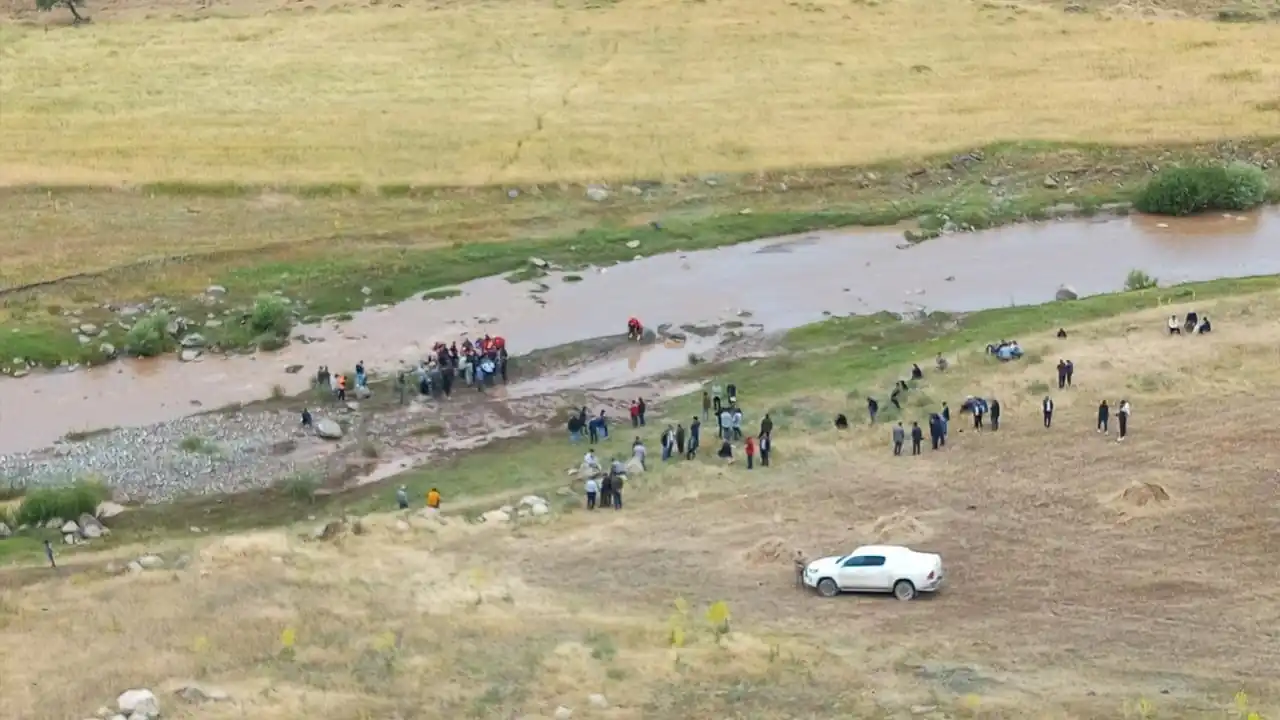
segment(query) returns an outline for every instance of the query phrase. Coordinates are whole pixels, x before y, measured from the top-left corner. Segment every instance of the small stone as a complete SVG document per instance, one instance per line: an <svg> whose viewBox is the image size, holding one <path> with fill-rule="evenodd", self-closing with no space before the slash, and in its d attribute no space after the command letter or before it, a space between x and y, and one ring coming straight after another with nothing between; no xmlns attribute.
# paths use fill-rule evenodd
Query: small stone
<svg viewBox="0 0 1280 720"><path fill-rule="evenodd" d="M370 296L374 290L366 286L361 288L361 293L366 296Z"/></svg>
<svg viewBox="0 0 1280 720"><path fill-rule="evenodd" d="M179 358L183 362L191 362L196 360L201 357L203 351L193 348L189 348L181 351Z"/></svg>
<svg viewBox="0 0 1280 720"><path fill-rule="evenodd" d="M285 367L285 372L288 374L295 374L299 372L303 369L303 364L292 364Z"/></svg>
<svg viewBox="0 0 1280 720"><path fill-rule="evenodd" d="M175 690L175 694L186 702L194 704L225 701L231 697L225 690L210 686L206 686L191 682L182 685Z"/></svg>
<svg viewBox="0 0 1280 720"><path fill-rule="evenodd" d="M98 334L99 330L97 325L90 323L84 323L79 326L79 332L88 336L94 336Z"/></svg>
<svg viewBox="0 0 1280 720"><path fill-rule="evenodd" d="M205 294L219 296L224 295L228 292L225 287L218 285L211 285L206 289Z"/></svg>
<svg viewBox="0 0 1280 720"><path fill-rule="evenodd" d="M79 540L78 535L72 534L67 534L63 536L63 540L64 544L71 545L75 545Z"/></svg>
<svg viewBox="0 0 1280 720"><path fill-rule="evenodd" d="M558 706L554 712L554 716L555 720L571 720L573 712L570 708L563 706Z"/></svg>
<svg viewBox="0 0 1280 720"><path fill-rule="evenodd" d="M80 345L87 345L92 342L92 338L88 336L84 335L78 335L78 341Z"/></svg>
<svg viewBox="0 0 1280 720"><path fill-rule="evenodd" d="M136 561L143 569L157 569L163 567L165 561L160 556L153 554L150 554L139 557Z"/></svg>
<svg viewBox="0 0 1280 720"><path fill-rule="evenodd" d="M132 574L142 573L144 570L143 566L135 560L128 563L126 567L127 571Z"/></svg>
<svg viewBox="0 0 1280 720"><path fill-rule="evenodd" d="M100 344L98 349L100 354L109 359L116 357L118 353L117 348L112 344L108 342L104 342Z"/></svg>
<svg viewBox="0 0 1280 720"><path fill-rule="evenodd" d="M609 707L609 704L604 694L594 693L588 696L589 703L592 707L600 709L605 709Z"/></svg>
<svg viewBox="0 0 1280 720"><path fill-rule="evenodd" d="M121 694L117 700L117 709L132 720L148 720L160 717L160 708L157 699L150 690L142 689L133 689Z"/></svg>
<svg viewBox="0 0 1280 720"><path fill-rule="evenodd" d="M1059 182L1051 175L1046 175L1043 181L1043 186L1048 189L1054 189L1059 187Z"/></svg>
<svg viewBox="0 0 1280 720"><path fill-rule="evenodd" d="M529 263L538 268L545 269L549 266L548 262L540 258L534 257L529 257Z"/></svg>
<svg viewBox="0 0 1280 720"><path fill-rule="evenodd" d="M587 198L595 202L602 202L610 197L607 189L599 186L590 186L586 191Z"/></svg>
<svg viewBox="0 0 1280 720"><path fill-rule="evenodd" d="M545 504L535 504L530 507L530 514L536 517L547 515L549 512L549 507Z"/></svg>
<svg viewBox="0 0 1280 720"><path fill-rule="evenodd" d="M206 341L203 335L196 333L192 333L183 337L180 344L184 348L201 348L206 345Z"/></svg>
<svg viewBox="0 0 1280 720"><path fill-rule="evenodd" d="M339 439L343 437L343 431L341 426L336 422L329 419L321 419L315 422L315 427L317 436L327 439Z"/></svg>

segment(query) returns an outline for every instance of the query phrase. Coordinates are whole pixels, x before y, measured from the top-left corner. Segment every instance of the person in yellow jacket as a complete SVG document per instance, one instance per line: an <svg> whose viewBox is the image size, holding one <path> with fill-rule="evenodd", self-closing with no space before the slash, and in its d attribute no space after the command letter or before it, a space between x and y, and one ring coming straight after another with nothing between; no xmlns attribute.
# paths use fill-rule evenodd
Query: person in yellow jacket
<svg viewBox="0 0 1280 720"><path fill-rule="evenodd" d="M441 501L441 496L438 490L433 487L426 495L426 507L433 513L438 512Z"/></svg>

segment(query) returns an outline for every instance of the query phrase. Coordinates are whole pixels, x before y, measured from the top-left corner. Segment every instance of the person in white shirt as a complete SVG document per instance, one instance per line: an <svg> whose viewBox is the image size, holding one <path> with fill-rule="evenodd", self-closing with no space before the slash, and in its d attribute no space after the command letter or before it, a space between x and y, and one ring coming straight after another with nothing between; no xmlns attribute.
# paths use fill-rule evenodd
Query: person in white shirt
<svg viewBox="0 0 1280 720"><path fill-rule="evenodd" d="M1054 405L1053 401L1049 396L1045 396L1042 404L1044 427L1049 428L1051 427L1052 417L1054 409Z"/></svg>
<svg viewBox="0 0 1280 720"><path fill-rule="evenodd" d="M633 446L633 456L639 461L641 468L647 470L647 467L645 462L646 456L646 450L642 442L639 437L636 437Z"/></svg>
<svg viewBox="0 0 1280 720"><path fill-rule="evenodd" d="M589 449L587 453L584 456L583 461L586 466L593 469L599 469L599 463L594 453L593 449Z"/></svg>
<svg viewBox="0 0 1280 720"><path fill-rule="evenodd" d="M596 478L589 478L585 484L585 490L588 510L594 510L596 507L599 487Z"/></svg>
<svg viewBox="0 0 1280 720"><path fill-rule="evenodd" d="M740 440L743 438L741 427L743 418L743 414L740 409L734 408L732 413L731 424L734 440Z"/></svg>
<svg viewBox="0 0 1280 720"><path fill-rule="evenodd" d="M1130 416L1131 410L1130 404L1128 400L1124 398L1121 402L1117 415L1119 426L1119 434L1117 442L1122 442L1127 436L1128 421Z"/></svg>
<svg viewBox="0 0 1280 720"><path fill-rule="evenodd" d="M1181 328L1176 315L1171 315L1168 321L1168 327L1169 335L1181 335Z"/></svg>

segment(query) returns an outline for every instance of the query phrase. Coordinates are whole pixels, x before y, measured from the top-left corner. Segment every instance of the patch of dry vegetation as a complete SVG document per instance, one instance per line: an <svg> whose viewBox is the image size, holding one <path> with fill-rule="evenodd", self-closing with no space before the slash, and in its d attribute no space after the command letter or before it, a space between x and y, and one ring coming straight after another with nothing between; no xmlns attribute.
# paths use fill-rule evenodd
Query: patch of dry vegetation
<svg viewBox="0 0 1280 720"><path fill-rule="evenodd" d="M684 173L858 163L932 153L999 140L1176 141L1274 132L1275 117L1264 105L1274 99L1280 26L1063 12L1060 7L972 0L770 3L747 2L677 3L640 0L616 3L486 2L371 8L328 4L325 13L246 3L194 13L203 23L165 13L106 15L74 32L47 33L32 25L5 28L4 121L0 126L2 183L180 183L327 182L332 193L363 183L475 184L513 181L672 177ZM1220 79L1248 72L1248 83Z"/></svg>
<svg viewBox="0 0 1280 720"><path fill-rule="evenodd" d="M998 364L976 348L957 357L951 373L929 373L907 416L923 416L938 400L976 394L1000 398L1005 414L1000 432L976 434L957 416L948 449L918 458L890 456L888 427L859 425L844 433L799 419L852 411L845 393L818 390L767 399L769 406L800 409L778 420L774 468L752 471L711 461L667 465L628 484L628 510L588 514L564 504L547 524L476 525L454 515L443 525L418 517L370 516L363 531L332 542L305 541L289 529L203 540L184 568L110 577L96 570L40 580L33 570L0 571L0 644L42 648L40 653L5 653L0 662L0 694L15 717L55 718L82 716L127 686L163 689L193 678L228 689L232 701L199 707L198 717L551 717L561 704L585 718L698 717L1119 717L1125 700L1148 697L1160 717L1233 717L1232 695L1243 687L1256 698L1280 697L1271 632L1280 616L1272 497L1280 451L1270 420L1280 394L1276 357L1278 293L1144 312L1020 340L1046 362ZM879 541L907 543L943 554L951 585L938 595L909 604L873 597L827 601L794 589L791 558L797 549L812 557ZM1076 362L1075 387L1059 393L1054 428L1043 429L1029 383L1051 381L1057 356ZM1095 405L1102 397L1134 403L1131 438L1122 445L1094 430ZM1169 338L1162 331L1166 314L1193 309L1214 317L1213 336ZM731 608L731 632L718 640L703 611L721 599ZM177 718L197 713L172 697L162 697ZM67 657L78 658L75 677L63 673ZM592 705L595 692L606 696L608 709Z"/></svg>

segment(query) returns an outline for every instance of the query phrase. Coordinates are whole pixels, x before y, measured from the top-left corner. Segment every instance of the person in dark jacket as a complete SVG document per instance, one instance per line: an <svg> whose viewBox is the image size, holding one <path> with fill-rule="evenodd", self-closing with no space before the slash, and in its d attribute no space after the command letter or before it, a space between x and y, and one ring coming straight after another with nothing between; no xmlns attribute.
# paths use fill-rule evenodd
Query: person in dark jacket
<svg viewBox="0 0 1280 720"><path fill-rule="evenodd" d="M900 456L905 439L905 431L900 421L892 430L892 438L893 456Z"/></svg>
<svg viewBox="0 0 1280 720"><path fill-rule="evenodd" d="M844 414L838 414L835 419L835 425L836 429L841 430L848 430L848 420Z"/></svg>
<svg viewBox="0 0 1280 720"><path fill-rule="evenodd" d="M761 467L769 467L770 454L772 450L771 434L762 434L759 439L759 447L761 462Z"/></svg>
<svg viewBox="0 0 1280 720"><path fill-rule="evenodd" d="M949 423L951 419L951 415L949 407L947 403L943 401L942 406L941 415L945 422Z"/></svg>
<svg viewBox="0 0 1280 720"><path fill-rule="evenodd" d="M1066 384L1069 388L1072 384L1073 380L1074 369L1074 365L1073 361L1069 360L1066 363Z"/></svg>
<svg viewBox="0 0 1280 720"><path fill-rule="evenodd" d="M761 422L759 434L760 436L764 436L770 434L773 428L773 422L769 414L767 412Z"/></svg>
<svg viewBox="0 0 1280 720"><path fill-rule="evenodd" d="M676 450L678 454L683 455L685 451L686 431L682 424L677 424L675 432L675 438Z"/></svg>
<svg viewBox="0 0 1280 720"><path fill-rule="evenodd" d="M911 431L912 447L912 455L921 455L921 446L923 437L923 433L917 422L913 422Z"/></svg>
<svg viewBox="0 0 1280 720"><path fill-rule="evenodd" d="M933 451L938 449L942 435L942 424L940 416L935 413L930 415L929 420L929 432Z"/></svg>
<svg viewBox="0 0 1280 720"><path fill-rule="evenodd" d="M998 432L1001 412L1001 407L998 399L993 399L990 408L991 430Z"/></svg>
<svg viewBox="0 0 1280 720"><path fill-rule="evenodd" d="M1097 433L1109 434L1109 428L1110 408L1106 399L1103 399L1098 407L1097 414Z"/></svg>
<svg viewBox="0 0 1280 720"><path fill-rule="evenodd" d="M1057 365L1057 371L1058 389L1064 389L1067 381L1067 365L1064 360L1060 359Z"/></svg>
<svg viewBox="0 0 1280 720"><path fill-rule="evenodd" d="M912 364L911 377L914 380L921 380L923 377L923 373L921 369L918 364Z"/></svg>
<svg viewBox="0 0 1280 720"><path fill-rule="evenodd" d="M878 402L873 397L867 397L867 406L870 422L874 425L879 408Z"/></svg>
<svg viewBox="0 0 1280 720"><path fill-rule="evenodd" d="M701 423L698 417L694 415L689 430L689 441L686 459L691 460L695 458L697 450L699 446L700 440Z"/></svg>
<svg viewBox="0 0 1280 720"><path fill-rule="evenodd" d="M1047 429L1051 427L1054 405L1053 401L1049 396L1045 396L1042 402L1042 406L1044 426Z"/></svg>
<svg viewBox="0 0 1280 720"><path fill-rule="evenodd" d="M640 426L645 426L646 422L646 418L647 404L643 398L638 398L637 402L638 412L638 420Z"/></svg>

